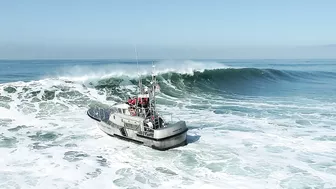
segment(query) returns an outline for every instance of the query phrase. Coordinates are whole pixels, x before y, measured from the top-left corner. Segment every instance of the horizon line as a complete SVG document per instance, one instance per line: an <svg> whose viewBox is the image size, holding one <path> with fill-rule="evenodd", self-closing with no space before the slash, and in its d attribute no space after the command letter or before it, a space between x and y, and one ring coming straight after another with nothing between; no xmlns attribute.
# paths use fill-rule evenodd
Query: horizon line
<svg viewBox="0 0 336 189"><path fill-rule="evenodd" d="M336 58L193 58L145 58L137 58L141 61L154 61L159 60L157 61L168 60L192 60L190 61L197 60L195 61L204 60L336 60ZM130 60L134 61L138 60L135 58L52 58L48 59L44 58L37 58L29 59L31 58L23 59L19 59L21 58L16 59L8 58L0 58L0 61L32 61L39 60L37 61L46 60L59 60L57 61L66 60Z"/></svg>

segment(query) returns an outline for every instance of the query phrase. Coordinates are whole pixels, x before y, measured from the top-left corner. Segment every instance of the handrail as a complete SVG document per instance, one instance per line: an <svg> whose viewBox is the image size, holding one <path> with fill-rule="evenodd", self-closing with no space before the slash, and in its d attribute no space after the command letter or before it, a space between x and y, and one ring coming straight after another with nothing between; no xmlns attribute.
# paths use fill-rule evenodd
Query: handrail
<svg viewBox="0 0 336 189"><path fill-rule="evenodd" d="M144 126L144 128L146 128L153 131L156 130L147 126ZM144 132L146 132L145 130Z"/></svg>
<svg viewBox="0 0 336 189"><path fill-rule="evenodd" d="M170 120L172 123L173 119L173 114L171 113L161 113L160 111L159 116L170 116ZM176 119L180 121L181 121L181 119L175 116L174 115L174 119ZM162 117L161 117L162 119L164 118Z"/></svg>

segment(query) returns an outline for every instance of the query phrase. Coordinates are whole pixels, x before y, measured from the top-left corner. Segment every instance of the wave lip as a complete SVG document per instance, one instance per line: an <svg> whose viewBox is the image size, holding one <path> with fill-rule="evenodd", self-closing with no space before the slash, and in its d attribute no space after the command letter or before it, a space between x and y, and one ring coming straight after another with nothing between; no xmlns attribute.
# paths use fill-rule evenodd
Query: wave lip
<svg viewBox="0 0 336 189"><path fill-rule="evenodd" d="M137 66L136 62L129 64L119 63L115 63L106 65L98 66L76 66L68 68L61 70L59 74L58 79L64 80L68 80L81 82L104 79L115 77L119 77L138 78L139 75L146 76L150 75L152 72L152 66L151 62L146 63L142 63L138 65ZM161 74L173 72L174 73L187 74L192 75L196 71L204 72L204 70L219 69L224 69L229 67L222 63L217 62L203 61L181 60L164 60L162 61L155 62L155 69L157 74Z"/></svg>
<svg viewBox="0 0 336 189"><path fill-rule="evenodd" d="M182 97L190 93L200 95L212 93L218 95L234 94L235 95L275 95L298 94L294 92L299 90L313 93L317 89L324 89L333 90L329 84L336 82L336 73L323 71L307 71L284 70L265 68L231 67L219 62L211 61L170 60L155 61L157 77L163 93L171 97L178 98ZM59 71L57 77L49 77L47 76L43 79L35 82L47 82L52 81L69 82L73 82L97 89L104 92L106 89L113 94L121 94L129 89L135 89L140 75L144 84L147 85L151 77L152 67L152 62L148 61L141 61L139 64L132 62L116 62L100 64L87 64L78 66L66 67L63 71Z"/></svg>

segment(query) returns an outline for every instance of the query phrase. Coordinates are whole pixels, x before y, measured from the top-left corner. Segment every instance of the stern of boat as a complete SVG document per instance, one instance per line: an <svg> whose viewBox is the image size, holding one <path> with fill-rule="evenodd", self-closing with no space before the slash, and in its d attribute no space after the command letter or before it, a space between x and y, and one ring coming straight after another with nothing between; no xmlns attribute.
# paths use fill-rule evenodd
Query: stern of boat
<svg viewBox="0 0 336 189"><path fill-rule="evenodd" d="M165 150L176 147L186 145L187 143L187 133L188 129L186 125L185 121L180 121L173 124L170 124L166 127L154 130L154 133L153 138L155 139L153 143L152 148L160 150Z"/></svg>

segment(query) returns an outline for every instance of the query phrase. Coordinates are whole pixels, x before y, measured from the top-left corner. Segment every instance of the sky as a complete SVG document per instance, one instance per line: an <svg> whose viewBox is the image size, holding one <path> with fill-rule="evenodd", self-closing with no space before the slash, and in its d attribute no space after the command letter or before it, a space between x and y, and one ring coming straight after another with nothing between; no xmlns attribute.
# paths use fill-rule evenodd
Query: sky
<svg viewBox="0 0 336 189"><path fill-rule="evenodd" d="M137 47L139 58L168 58L191 59L260 58L336 58L336 0L208 0L122 0L118 1L110 0L98 0L94 1L68 0L47 1L43 0L0 0L0 59L64 59L135 58L134 47Z"/></svg>

